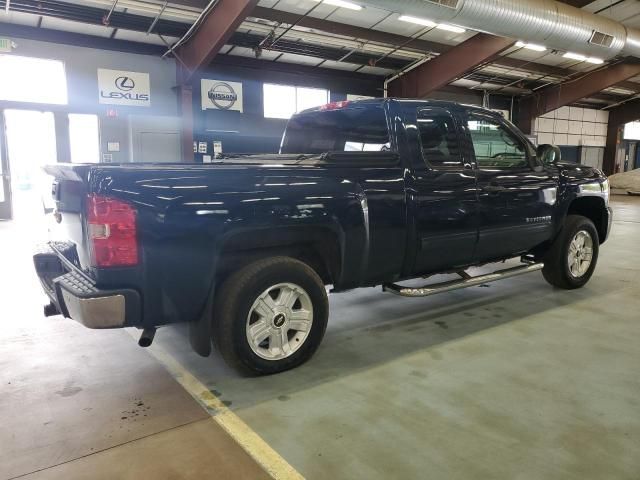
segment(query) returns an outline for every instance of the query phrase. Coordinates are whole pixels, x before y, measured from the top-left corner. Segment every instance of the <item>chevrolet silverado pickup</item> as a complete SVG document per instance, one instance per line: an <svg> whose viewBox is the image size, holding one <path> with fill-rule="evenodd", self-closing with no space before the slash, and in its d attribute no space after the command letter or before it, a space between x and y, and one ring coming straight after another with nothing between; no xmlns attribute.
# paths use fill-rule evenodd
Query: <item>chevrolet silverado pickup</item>
<svg viewBox="0 0 640 480"><path fill-rule="evenodd" d="M600 245L607 239L611 224L608 179L597 169L561 162L559 148L549 145L534 146L516 127L491 110L447 102L385 99L333 103L294 115L288 123L278 155L228 155L211 164L57 164L45 168L54 178L53 195L58 234L34 254L35 269L50 300L44 315L65 315L92 329L134 327L143 330L139 344L148 347L158 326L188 321L190 342L199 355L209 355L213 345L228 363L251 374L269 374L296 367L310 358L321 342L329 318L327 292L381 285L386 292L407 297L420 297L540 270L552 286L568 290L584 286L595 270ZM493 273L471 276L467 268L517 258L523 263L512 268L497 267ZM439 273L456 276L452 281L407 287L406 280Z"/></svg>

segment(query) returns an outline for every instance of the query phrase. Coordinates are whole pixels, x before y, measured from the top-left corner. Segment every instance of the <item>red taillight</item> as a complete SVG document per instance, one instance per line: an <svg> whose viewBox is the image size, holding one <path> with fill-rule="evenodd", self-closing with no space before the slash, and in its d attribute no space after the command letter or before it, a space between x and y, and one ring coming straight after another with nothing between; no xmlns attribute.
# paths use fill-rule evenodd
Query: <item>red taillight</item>
<svg viewBox="0 0 640 480"><path fill-rule="evenodd" d="M348 101L337 101L339 102L334 102L330 103L320 106L320 111L330 111L345 108L352 102Z"/></svg>
<svg viewBox="0 0 640 480"><path fill-rule="evenodd" d="M95 195L88 195L87 204L87 225L93 266L100 267L132 266L138 264L137 230L136 223L136 211L132 206L125 202L110 197Z"/></svg>

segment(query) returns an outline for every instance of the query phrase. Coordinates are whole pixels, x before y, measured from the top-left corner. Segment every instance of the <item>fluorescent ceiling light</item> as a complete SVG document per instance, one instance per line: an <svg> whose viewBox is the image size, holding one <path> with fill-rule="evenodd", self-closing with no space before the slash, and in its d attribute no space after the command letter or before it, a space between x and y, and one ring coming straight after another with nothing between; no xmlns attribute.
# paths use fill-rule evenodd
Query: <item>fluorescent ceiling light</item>
<svg viewBox="0 0 640 480"><path fill-rule="evenodd" d="M567 58L579 61L586 61L587 59L587 57L583 55L575 53L569 52L568 52L563 55L564 58Z"/></svg>
<svg viewBox="0 0 640 480"><path fill-rule="evenodd" d="M362 10L363 7L357 4L344 0L319 0L323 3L334 6L339 7L340 7L352 10Z"/></svg>
<svg viewBox="0 0 640 480"><path fill-rule="evenodd" d="M412 23L428 27L436 27L438 23L425 19L411 16L403 15L398 18L401 21L405 22Z"/></svg>
<svg viewBox="0 0 640 480"><path fill-rule="evenodd" d="M463 33L467 31L465 29L457 26L446 24L439 24L430 20L422 18L404 15L403 15L398 18L401 21L416 24L427 27L439 29L456 33Z"/></svg>
<svg viewBox="0 0 640 480"><path fill-rule="evenodd" d="M465 33L466 29L459 27L447 24L439 24L435 27L438 29L456 33Z"/></svg>
<svg viewBox="0 0 640 480"><path fill-rule="evenodd" d="M523 48L535 51L542 52L548 50L544 46L536 44L523 42L524 41L519 41L516 43L516 47Z"/></svg>
<svg viewBox="0 0 640 480"><path fill-rule="evenodd" d="M572 52L568 52L563 55L564 58L567 58L583 62L586 62L594 64L603 64L605 60L595 57L586 57L585 55L577 54Z"/></svg>

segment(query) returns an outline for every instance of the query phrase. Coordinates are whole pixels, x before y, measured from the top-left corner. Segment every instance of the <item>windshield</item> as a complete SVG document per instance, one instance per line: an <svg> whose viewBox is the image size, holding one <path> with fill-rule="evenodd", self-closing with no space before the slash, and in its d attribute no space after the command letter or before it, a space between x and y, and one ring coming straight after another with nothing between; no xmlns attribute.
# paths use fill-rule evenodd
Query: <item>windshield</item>
<svg viewBox="0 0 640 480"><path fill-rule="evenodd" d="M281 146L281 154L319 154L327 152L370 152L391 151L391 146L385 113L381 106L353 107L334 110L316 111L293 116L289 122Z"/></svg>

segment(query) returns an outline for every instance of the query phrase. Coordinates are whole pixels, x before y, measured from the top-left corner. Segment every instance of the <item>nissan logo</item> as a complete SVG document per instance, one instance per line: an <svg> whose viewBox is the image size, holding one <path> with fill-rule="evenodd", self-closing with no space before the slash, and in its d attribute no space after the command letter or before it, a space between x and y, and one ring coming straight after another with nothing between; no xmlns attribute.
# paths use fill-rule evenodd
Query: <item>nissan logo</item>
<svg viewBox="0 0 640 480"><path fill-rule="evenodd" d="M115 79L115 85L119 90L124 91L129 91L135 88L135 83L133 79L129 77L125 76L122 76Z"/></svg>
<svg viewBox="0 0 640 480"><path fill-rule="evenodd" d="M238 99L238 96L234 89L227 83L223 82L219 82L212 86L208 93L208 97L215 106L223 110L228 110L235 104Z"/></svg>

